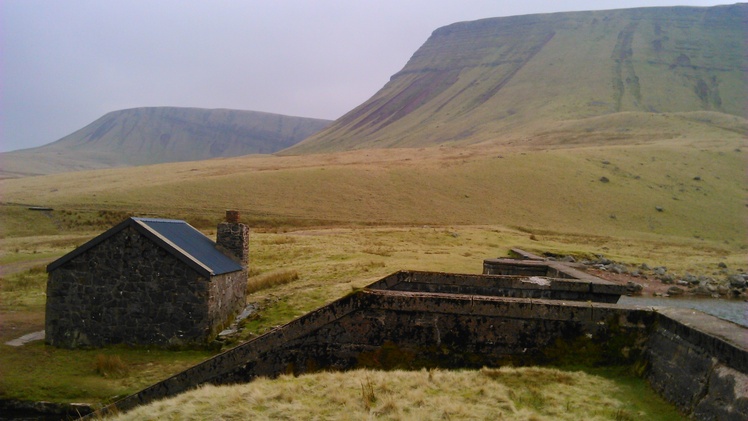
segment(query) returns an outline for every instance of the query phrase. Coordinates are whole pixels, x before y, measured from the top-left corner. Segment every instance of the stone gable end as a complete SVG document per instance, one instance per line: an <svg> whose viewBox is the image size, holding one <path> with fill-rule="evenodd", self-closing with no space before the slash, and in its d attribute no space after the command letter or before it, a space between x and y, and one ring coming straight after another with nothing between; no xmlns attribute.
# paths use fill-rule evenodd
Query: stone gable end
<svg viewBox="0 0 748 421"><path fill-rule="evenodd" d="M227 298L210 298L211 289L216 290L218 285L211 286L211 280L202 276L132 227L126 228L50 272L47 289L46 336L47 344L64 347L99 346L118 343L168 345L179 345L207 340L209 335L217 329L210 324L224 324L227 317L209 309L209 303L224 303ZM237 293L232 290L228 295L233 298ZM233 311L237 304L227 306Z"/></svg>

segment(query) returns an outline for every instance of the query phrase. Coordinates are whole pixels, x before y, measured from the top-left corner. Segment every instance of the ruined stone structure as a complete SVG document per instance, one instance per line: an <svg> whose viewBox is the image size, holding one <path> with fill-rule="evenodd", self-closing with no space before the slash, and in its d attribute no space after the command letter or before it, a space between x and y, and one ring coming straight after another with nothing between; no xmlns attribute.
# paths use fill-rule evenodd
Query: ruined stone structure
<svg viewBox="0 0 748 421"><path fill-rule="evenodd" d="M114 404L119 411L183 392L204 383L227 384L251 381L260 376L272 377L285 373L299 374L321 370L343 370L361 367L417 369L423 367L460 368L506 365L540 365L569 362L596 365L634 365L658 392L685 413L699 419L748 419L748 328L690 309L621 307L617 305L616 285L594 282L594 278L574 279L575 270L547 262L507 261L503 269L501 261L486 261L495 271L510 271L513 275L463 275L423 272L397 272L361 290L310 313ZM554 278L546 274L558 269L566 275ZM530 274L520 274L522 265L529 267Z"/></svg>
<svg viewBox="0 0 748 421"><path fill-rule="evenodd" d="M246 293L248 242L248 229L233 214L230 222L220 223L217 244L183 221L145 218L129 218L49 265L46 312L46 342L51 345L70 348L79 347L93 347L119 343L166 346L177 346L208 342L244 308Z"/></svg>

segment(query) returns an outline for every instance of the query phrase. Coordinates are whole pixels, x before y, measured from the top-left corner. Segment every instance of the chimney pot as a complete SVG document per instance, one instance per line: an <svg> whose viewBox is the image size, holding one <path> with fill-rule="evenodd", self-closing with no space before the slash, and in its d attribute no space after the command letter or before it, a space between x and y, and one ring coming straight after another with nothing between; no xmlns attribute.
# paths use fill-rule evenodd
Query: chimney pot
<svg viewBox="0 0 748 421"><path fill-rule="evenodd" d="M233 210L226 210L226 217L225 215L226 222L231 223L238 223L239 221L239 211Z"/></svg>

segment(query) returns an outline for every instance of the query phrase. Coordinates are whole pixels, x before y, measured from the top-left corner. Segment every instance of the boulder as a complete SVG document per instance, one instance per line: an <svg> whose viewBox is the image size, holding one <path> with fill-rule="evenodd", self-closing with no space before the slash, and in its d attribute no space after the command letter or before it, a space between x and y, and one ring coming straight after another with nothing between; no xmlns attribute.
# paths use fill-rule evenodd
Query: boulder
<svg viewBox="0 0 748 421"><path fill-rule="evenodd" d="M627 292L631 294L636 295L641 294L643 287L642 285L631 281L629 281L626 286Z"/></svg>
<svg viewBox="0 0 748 421"><path fill-rule="evenodd" d="M684 294L685 291L681 288L677 286L672 286L667 290L667 294L672 296L676 296Z"/></svg>
<svg viewBox="0 0 748 421"><path fill-rule="evenodd" d="M705 285L699 285L692 290L693 294L701 296L707 296L711 295L711 292L707 289Z"/></svg>
<svg viewBox="0 0 748 421"><path fill-rule="evenodd" d="M614 272L612 273L622 274L627 273L627 271L625 267L621 265L617 264L613 264L609 266L609 271Z"/></svg>
<svg viewBox="0 0 748 421"><path fill-rule="evenodd" d="M666 284L670 284L674 283L674 279L675 280L673 276L669 274L665 274L658 277L662 283Z"/></svg>
<svg viewBox="0 0 748 421"><path fill-rule="evenodd" d="M693 285L698 285L699 283L699 278L695 276L690 274L686 274L683 279L686 282Z"/></svg>
<svg viewBox="0 0 748 421"><path fill-rule="evenodd" d="M740 275L732 275L728 277L728 279L729 285L734 288L744 288L746 285L746 281L744 277Z"/></svg>

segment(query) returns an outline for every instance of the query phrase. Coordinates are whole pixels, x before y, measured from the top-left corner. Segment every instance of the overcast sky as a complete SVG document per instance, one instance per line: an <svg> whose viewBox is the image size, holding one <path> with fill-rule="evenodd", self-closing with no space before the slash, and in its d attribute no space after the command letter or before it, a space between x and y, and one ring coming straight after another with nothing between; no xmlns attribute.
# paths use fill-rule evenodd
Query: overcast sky
<svg viewBox="0 0 748 421"><path fill-rule="evenodd" d="M725 2L698 0L557 0L492 1L484 0L217 0L0 0L0 152L48 144L86 125L110 111L141 106L170 106L241 109L334 120L370 97L400 69L436 28L455 22L492 17L551 12L676 5L709 6Z"/></svg>

